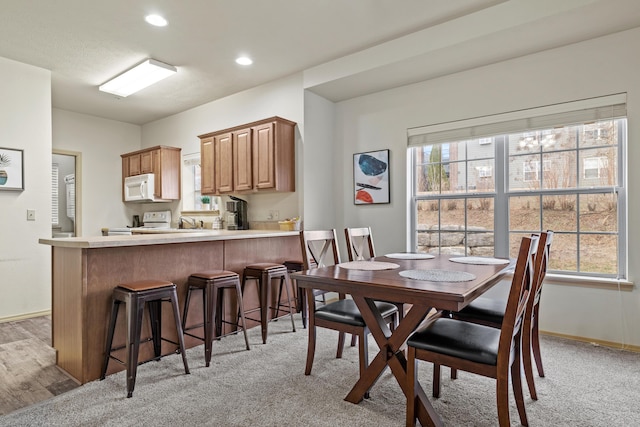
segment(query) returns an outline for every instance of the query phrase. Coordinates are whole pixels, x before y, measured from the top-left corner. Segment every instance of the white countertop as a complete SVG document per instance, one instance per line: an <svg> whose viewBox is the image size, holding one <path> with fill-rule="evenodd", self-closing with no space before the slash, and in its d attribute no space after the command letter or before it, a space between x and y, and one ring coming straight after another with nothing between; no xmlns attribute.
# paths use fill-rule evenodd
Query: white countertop
<svg viewBox="0 0 640 427"><path fill-rule="evenodd" d="M47 238L39 239L39 243L56 247L77 248L97 248L167 244L242 239L298 236L300 231L260 230L200 230L191 232L178 231L171 233L166 232L129 235L58 238Z"/></svg>

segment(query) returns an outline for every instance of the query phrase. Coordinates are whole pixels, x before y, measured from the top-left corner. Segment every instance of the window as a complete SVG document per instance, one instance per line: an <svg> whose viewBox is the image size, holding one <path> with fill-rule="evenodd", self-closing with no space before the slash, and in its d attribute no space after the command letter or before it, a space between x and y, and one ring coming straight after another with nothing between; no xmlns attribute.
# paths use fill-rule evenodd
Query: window
<svg viewBox="0 0 640 427"><path fill-rule="evenodd" d="M412 176L413 219L412 223L413 249L420 252L441 253L474 256L516 256L519 240L526 235L548 229L555 232L549 269L557 273L618 278L626 278L625 196L623 155L626 144L626 109L624 114L581 122L557 123L562 119L572 119L571 112L553 115L557 119L546 128L492 134L490 138L465 139L457 141L428 141L434 134L409 131L410 156L414 165ZM609 115L621 108L608 107ZM485 139L491 139L492 144L483 143ZM449 157L437 155L446 151ZM450 130L462 134L461 130Z"/></svg>

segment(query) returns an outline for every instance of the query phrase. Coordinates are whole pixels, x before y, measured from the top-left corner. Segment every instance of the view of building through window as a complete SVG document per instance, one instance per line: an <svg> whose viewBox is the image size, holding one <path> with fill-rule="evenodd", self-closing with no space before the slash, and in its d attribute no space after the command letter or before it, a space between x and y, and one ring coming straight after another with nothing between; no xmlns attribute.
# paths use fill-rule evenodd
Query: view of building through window
<svg viewBox="0 0 640 427"><path fill-rule="evenodd" d="M624 193L620 158L626 139L626 119L614 119L519 133L414 147L410 150L415 167L413 177L415 249L421 252L482 256L507 255L495 253L497 236L508 236L508 256L515 256L520 237L547 229L555 232L550 269L560 272L618 277L624 274L620 261L626 242L620 231L624 211L619 207Z"/></svg>

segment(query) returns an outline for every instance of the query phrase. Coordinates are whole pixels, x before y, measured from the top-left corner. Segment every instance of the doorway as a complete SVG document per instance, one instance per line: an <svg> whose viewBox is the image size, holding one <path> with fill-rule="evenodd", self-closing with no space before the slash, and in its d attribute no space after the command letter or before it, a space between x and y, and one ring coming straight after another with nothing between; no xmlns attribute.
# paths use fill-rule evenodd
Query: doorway
<svg viewBox="0 0 640 427"><path fill-rule="evenodd" d="M81 235L80 225L81 223L80 208L80 176L80 153L53 150L52 159L52 200L51 211L52 237L71 237Z"/></svg>

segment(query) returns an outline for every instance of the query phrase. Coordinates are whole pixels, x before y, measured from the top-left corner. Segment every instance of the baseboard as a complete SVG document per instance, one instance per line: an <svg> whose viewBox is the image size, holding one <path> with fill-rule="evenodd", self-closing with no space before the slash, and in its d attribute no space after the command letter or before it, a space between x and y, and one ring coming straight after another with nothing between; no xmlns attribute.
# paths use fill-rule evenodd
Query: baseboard
<svg viewBox="0 0 640 427"><path fill-rule="evenodd" d="M557 333L546 331L540 331L540 334L545 335L568 339L576 341L594 344L600 346L609 347L609 348L625 350L640 353L640 346L625 344L621 343L602 340L587 338L583 337L564 334Z"/></svg>
<svg viewBox="0 0 640 427"><path fill-rule="evenodd" d="M4 317L0 318L0 323L1 323L24 320L31 318L39 317L44 316L51 315L51 310L42 310L44 311L21 314L16 316Z"/></svg>

